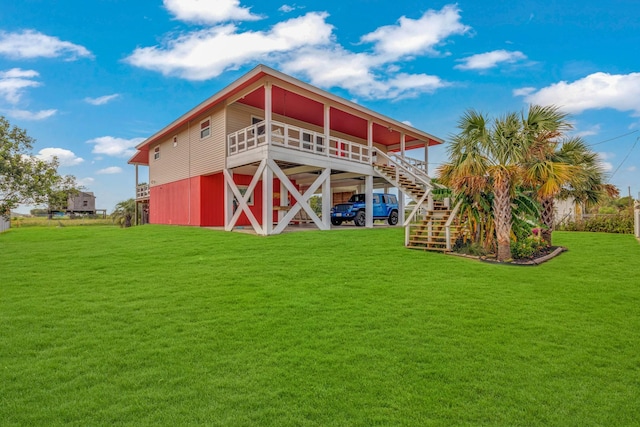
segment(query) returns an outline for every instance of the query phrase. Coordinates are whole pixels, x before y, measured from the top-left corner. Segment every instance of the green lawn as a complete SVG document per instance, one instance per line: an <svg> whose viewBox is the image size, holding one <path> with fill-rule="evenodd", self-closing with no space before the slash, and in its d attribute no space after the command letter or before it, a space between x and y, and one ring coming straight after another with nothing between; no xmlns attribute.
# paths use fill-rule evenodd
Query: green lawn
<svg viewBox="0 0 640 427"><path fill-rule="evenodd" d="M147 226L128 229L108 227L19 228L0 235L0 425L225 425L242 426L501 425L610 426L640 424L640 245L632 236L578 233L554 233L554 241L570 250L538 268L488 264L452 256L404 249L402 229L351 230L292 233L268 238L187 227Z"/></svg>

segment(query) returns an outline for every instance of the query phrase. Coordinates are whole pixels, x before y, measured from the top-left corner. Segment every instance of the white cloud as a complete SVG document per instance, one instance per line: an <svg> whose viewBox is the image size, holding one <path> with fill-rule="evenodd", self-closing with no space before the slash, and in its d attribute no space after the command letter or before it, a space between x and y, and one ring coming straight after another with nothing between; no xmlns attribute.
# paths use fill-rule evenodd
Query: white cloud
<svg viewBox="0 0 640 427"><path fill-rule="evenodd" d="M600 152L597 153L599 159L599 163L601 167L605 172L610 172L613 168L612 164L613 163L606 161L611 159L616 156L615 155L614 153Z"/></svg>
<svg viewBox="0 0 640 427"><path fill-rule="evenodd" d="M594 125L587 129L575 132L574 135L577 137L585 138L584 137L596 135L600 133L601 127L598 123L597 125Z"/></svg>
<svg viewBox="0 0 640 427"><path fill-rule="evenodd" d="M79 185L83 187L87 187L94 183L95 181L95 179L91 177L84 177L86 178L77 179L76 181Z"/></svg>
<svg viewBox="0 0 640 427"><path fill-rule="evenodd" d="M240 0L164 0L164 5L169 12L175 16L178 20L203 24L212 24L229 21L244 21L261 19L259 16L251 14L250 8L240 7Z"/></svg>
<svg viewBox="0 0 640 427"><path fill-rule="evenodd" d="M91 52L84 47L67 41L63 41L56 37L49 36L33 30L24 30L21 32L11 33L0 30L0 55L4 55L11 58L24 59L42 57L52 58L64 56L68 60L74 60L80 57L92 57Z"/></svg>
<svg viewBox="0 0 640 427"><path fill-rule="evenodd" d="M9 70L0 72L0 96L10 103L15 104L19 102L25 89L27 88L40 86L42 84L32 79L39 76L38 72L34 70L25 70L18 68L14 68Z"/></svg>
<svg viewBox="0 0 640 427"><path fill-rule="evenodd" d="M626 169L629 172L634 172L638 169L637 168L636 166L631 166Z"/></svg>
<svg viewBox="0 0 640 427"><path fill-rule="evenodd" d="M176 39L168 41L165 46L137 48L126 60L132 65L161 72L165 75L174 75L192 80L204 80L218 76L227 69L236 67L255 60L264 59L273 53L286 52L303 47L328 43L331 35L332 27L324 21L328 14L316 12L276 24L269 32L238 32L237 27L231 24L209 28L180 36Z"/></svg>
<svg viewBox="0 0 640 427"><path fill-rule="evenodd" d="M97 174L118 174L123 172L122 168L117 166L111 166L113 167L109 167L102 169L101 169L95 172Z"/></svg>
<svg viewBox="0 0 640 427"><path fill-rule="evenodd" d="M447 5L439 11L429 10L420 18L416 20L408 18L404 16L400 18L397 25L383 26L370 33L363 36L360 41L375 43L375 51L382 56L395 59L403 57L427 53L437 53L435 47L441 44L447 38L453 35L466 33L470 28L460 22L460 9L454 5Z"/></svg>
<svg viewBox="0 0 640 427"><path fill-rule="evenodd" d="M496 50L480 54L476 54L459 60L462 64L457 65L453 68L464 70L484 70L496 67L497 66L502 63L514 63L528 58L522 52L516 51Z"/></svg>
<svg viewBox="0 0 640 427"><path fill-rule="evenodd" d="M91 153L100 154L117 157L131 157L135 152L134 146L135 147L147 138L137 138L127 139L108 136L104 136L86 141L95 145Z"/></svg>
<svg viewBox="0 0 640 427"><path fill-rule="evenodd" d="M597 72L581 79L570 83L562 81L536 91L522 92L514 91L514 95L524 96L527 103L546 105L556 105L569 113L580 113L586 110L610 108L620 111L631 111L636 115L640 115L640 73L632 73L624 75L614 75L602 72Z"/></svg>
<svg viewBox="0 0 640 427"><path fill-rule="evenodd" d="M313 85L326 88L335 87L341 87L356 95L368 98L404 98L413 97L425 92L429 93L449 84L436 77L424 74L414 74L398 73L389 78L384 77L386 73L376 74L375 69L381 64L378 57L362 53L353 53L338 46L333 49L327 49L313 48L304 50L298 53L282 65L284 71L293 74L305 74Z"/></svg>
<svg viewBox="0 0 640 427"><path fill-rule="evenodd" d="M535 88L531 87L526 87L522 88L513 90L513 95L516 96L527 96L535 92L536 90Z"/></svg>
<svg viewBox="0 0 640 427"><path fill-rule="evenodd" d="M359 97L374 98L404 98L439 89L448 85L438 77L422 73L403 74L400 61L410 60L419 55L438 53L437 49L451 36L468 32L471 28L461 23L459 7L450 5L438 10L429 10L418 19L401 17L396 24L382 27L360 38L362 44L371 44L369 51L353 52L337 43L326 12L311 12L296 18L283 21L264 31L242 31L234 24L217 25L178 35L170 35L164 43L154 46L136 48L125 60L135 66L191 80L204 80L216 77L227 70L258 62L276 63L278 68L291 74L306 76L312 84L323 88L342 87ZM166 7L178 14L177 3L166 1ZM183 3L184 10L195 10L193 3ZM279 9L286 12L297 6L284 5ZM239 7L238 2L232 4Z"/></svg>
<svg viewBox="0 0 640 427"><path fill-rule="evenodd" d="M46 119L56 114L58 110L54 109L42 110L34 112L26 110L17 109L7 110L7 115L14 118L18 119L25 120L37 121Z"/></svg>
<svg viewBox="0 0 640 427"><path fill-rule="evenodd" d="M285 13L289 13L297 9L297 6L295 5L291 5L283 4L278 10Z"/></svg>
<svg viewBox="0 0 640 427"><path fill-rule="evenodd" d="M83 100L88 103L96 106L103 105L119 97L121 95L117 94L110 94L112 95L107 95L95 98L92 98L88 97Z"/></svg>
<svg viewBox="0 0 640 427"><path fill-rule="evenodd" d="M58 159L60 166L74 166L81 163L85 160L77 156L71 151L66 149L60 148L45 148L40 150L36 156L39 160L52 161L54 157Z"/></svg>

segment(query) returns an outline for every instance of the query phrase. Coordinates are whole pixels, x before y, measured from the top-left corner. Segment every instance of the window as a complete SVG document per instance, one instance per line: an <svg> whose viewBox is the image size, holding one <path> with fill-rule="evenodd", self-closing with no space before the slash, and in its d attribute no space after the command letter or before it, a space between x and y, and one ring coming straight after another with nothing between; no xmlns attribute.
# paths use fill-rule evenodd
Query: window
<svg viewBox="0 0 640 427"><path fill-rule="evenodd" d="M253 116L251 117L252 125L255 125L264 121L264 119L256 116ZM265 127L264 123L262 125L257 127L258 131L258 135L262 135L265 134Z"/></svg>
<svg viewBox="0 0 640 427"><path fill-rule="evenodd" d="M245 196L248 189L248 186L239 185L238 188L239 191L243 197ZM253 192L248 199L247 201L247 205L249 206L253 206L254 205L253 196ZM234 197L234 206L237 206L238 204L237 200Z"/></svg>
<svg viewBox="0 0 640 427"><path fill-rule="evenodd" d="M203 139L209 137L211 133L210 123L210 119L206 119L200 123L200 138Z"/></svg>
<svg viewBox="0 0 640 427"><path fill-rule="evenodd" d="M85 200L83 202L83 207L88 207L88 202L89 201Z"/></svg>
<svg viewBox="0 0 640 427"><path fill-rule="evenodd" d="M160 147L158 146L157 145L154 149L154 160L158 160L160 157Z"/></svg>
<svg viewBox="0 0 640 427"><path fill-rule="evenodd" d="M384 202L388 204L397 204L397 199L395 195L384 195L383 198L384 198Z"/></svg>

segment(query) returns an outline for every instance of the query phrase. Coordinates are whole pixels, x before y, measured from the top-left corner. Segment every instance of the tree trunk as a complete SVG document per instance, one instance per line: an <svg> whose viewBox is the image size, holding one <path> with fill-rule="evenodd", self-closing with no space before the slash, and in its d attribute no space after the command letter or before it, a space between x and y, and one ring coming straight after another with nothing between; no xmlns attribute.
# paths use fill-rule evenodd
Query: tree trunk
<svg viewBox="0 0 640 427"><path fill-rule="evenodd" d="M541 236L544 242L550 246L552 238L552 233L554 226L554 201L553 197L543 197L541 201L542 212L541 213L541 218L542 222L545 227L541 232Z"/></svg>
<svg viewBox="0 0 640 427"><path fill-rule="evenodd" d="M497 257L498 261L505 261L512 259L510 243L512 215L511 208L511 200L509 192L509 178L504 176L497 176L494 183L494 197L493 204L497 243Z"/></svg>

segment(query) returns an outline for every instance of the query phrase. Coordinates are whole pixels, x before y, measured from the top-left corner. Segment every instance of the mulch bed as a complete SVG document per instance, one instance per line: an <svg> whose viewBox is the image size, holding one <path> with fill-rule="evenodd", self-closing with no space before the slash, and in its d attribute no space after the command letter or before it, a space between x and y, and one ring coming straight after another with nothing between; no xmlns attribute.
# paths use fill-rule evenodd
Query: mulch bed
<svg viewBox="0 0 640 427"><path fill-rule="evenodd" d="M530 258L522 259L516 259L504 262L495 260L495 257L487 256L478 257L474 256L450 252L447 254L477 259L484 262L509 265L528 266L534 266L545 262L555 257L568 250L567 248L559 246L552 246L542 251L540 251Z"/></svg>

